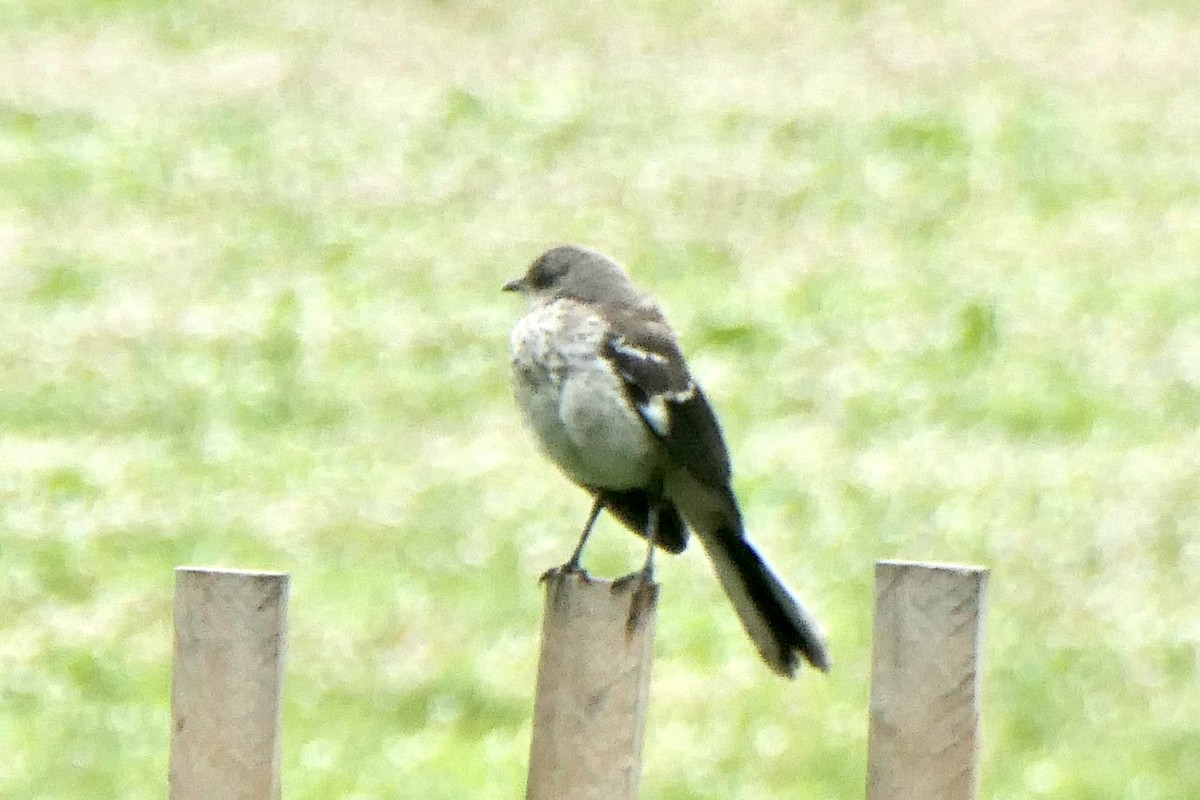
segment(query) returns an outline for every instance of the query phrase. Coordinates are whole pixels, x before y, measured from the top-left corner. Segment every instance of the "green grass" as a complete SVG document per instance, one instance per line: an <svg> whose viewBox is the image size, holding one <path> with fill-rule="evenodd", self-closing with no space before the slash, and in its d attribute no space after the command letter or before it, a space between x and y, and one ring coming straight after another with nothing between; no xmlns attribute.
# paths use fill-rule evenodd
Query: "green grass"
<svg viewBox="0 0 1200 800"><path fill-rule="evenodd" d="M523 790L540 602L536 576L568 553L587 501L535 455L507 394L506 332L522 309L497 289L548 244L578 240L612 253L664 302L725 425L751 534L827 624L837 668L829 678L774 679L756 660L697 552L665 563L642 796L653 798L859 797L864 782L872 561L902 556L991 566L986 637L982 797L1151 800L1199 795L1200 550L1200 19L1189 4L812 4L547 4L516 11L497 4L7 0L0 10L0 648L0 797L162 797L166 779L172 566L195 563L286 570L293 575L285 721L285 791L287 798L512 798ZM589 556L593 571L616 575L637 562L637 542L605 522Z"/></svg>

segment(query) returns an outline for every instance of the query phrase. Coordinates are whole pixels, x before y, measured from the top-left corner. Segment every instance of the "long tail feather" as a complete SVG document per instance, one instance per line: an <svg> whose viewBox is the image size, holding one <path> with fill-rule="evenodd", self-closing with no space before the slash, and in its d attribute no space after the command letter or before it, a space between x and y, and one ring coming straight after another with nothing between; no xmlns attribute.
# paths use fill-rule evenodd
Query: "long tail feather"
<svg viewBox="0 0 1200 800"><path fill-rule="evenodd" d="M711 559L719 581L732 602L744 626L766 663L776 672L786 677L794 677L798 664L798 654L816 668L827 672L830 667L830 659L819 625L799 601L773 572L750 543L737 531L726 527L710 532L696 532Z"/></svg>

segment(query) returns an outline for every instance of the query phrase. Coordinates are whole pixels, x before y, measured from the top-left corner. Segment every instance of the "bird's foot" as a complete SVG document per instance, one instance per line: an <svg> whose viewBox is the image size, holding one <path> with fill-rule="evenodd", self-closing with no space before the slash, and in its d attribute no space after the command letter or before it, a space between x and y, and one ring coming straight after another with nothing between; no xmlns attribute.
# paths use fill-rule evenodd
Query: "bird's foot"
<svg viewBox="0 0 1200 800"><path fill-rule="evenodd" d="M589 577L586 571L582 568L577 560L572 559L567 562L559 566L553 567L545 571L539 578L539 583L545 583L553 579L563 575L580 575L586 579Z"/></svg>
<svg viewBox="0 0 1200 800"><path fill-rule="evenodd" d="M649 585L655 585L654 578L654 569L651 567L637 570L618 578L613 581L613 591L622 591L635 584L640 588Z"/></svg>
<svg viewBox="0 0 1200 800"><path fill-rule="evenodd" d="M652 565L624 576L613 582L612 588L613 592L622 592L627 590L631 591L630 608L626 624L627 635L632 636L636 629L640 628L648 613L652 612L657 600L658 586L654 581Z"/></svg>

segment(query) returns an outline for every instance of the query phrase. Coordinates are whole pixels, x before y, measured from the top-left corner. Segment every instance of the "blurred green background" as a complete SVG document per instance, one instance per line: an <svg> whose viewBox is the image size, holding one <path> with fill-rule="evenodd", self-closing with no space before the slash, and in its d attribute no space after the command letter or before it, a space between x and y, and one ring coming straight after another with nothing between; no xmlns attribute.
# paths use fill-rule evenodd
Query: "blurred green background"
<svg viewBox="0 0 1200 800"><path fill-rule="evenodd" d="M285 795L290 798L512 798L523 792L541 597L535 578L568 555L588 501L536 455L507 393L507 330L524 309L498 288L548 245L575 240L609 252L662 301L724 423L751 535L827 625L836 671L782 682L760 665L697 551L665 560L642 796L649 798L861 797L864 783L873 560L898 557L985 564L992 568L985 642L983 798L1140 799L1200 797L1200 262L1200 11L1194 3L958 2L497 3L0 0L0 765L2 798L162 798L166 780L172 567L184 563L287 570L293 577L285 718ZM606 520L589 551L592 572L617 576L640 562L638 542Z"/></svg>

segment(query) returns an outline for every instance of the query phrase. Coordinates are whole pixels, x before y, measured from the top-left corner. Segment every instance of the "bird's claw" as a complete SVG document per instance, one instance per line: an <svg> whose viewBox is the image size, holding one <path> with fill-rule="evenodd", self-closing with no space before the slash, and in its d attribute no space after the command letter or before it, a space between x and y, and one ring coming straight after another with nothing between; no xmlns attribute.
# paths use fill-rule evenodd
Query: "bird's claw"
<svg viewBox="0 0 1200 800"><path fill-rule="evenodd" d="M559 566L553 567L545 571L539 578L539 584L546 583L553 579L563 575L580 575L586 579L588 578L587 572L575 561L569 561Z"/></svg>
<svg viewBox="0 0 1200 800"><path fill-rule="evenodd" d="M646 616L653 608L656 602L658 593L658 587L653 578L653 567L647 567L621 577L613 582L612 591L617 592L632 588L629 613L627 617L626 626L627 635L632 636L641 625Z"/></svg>

